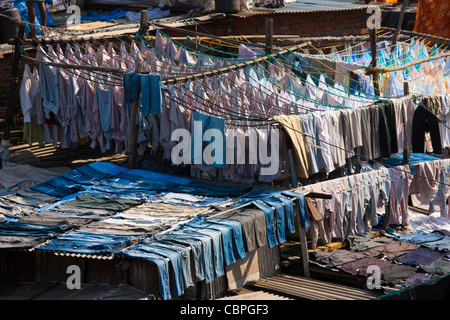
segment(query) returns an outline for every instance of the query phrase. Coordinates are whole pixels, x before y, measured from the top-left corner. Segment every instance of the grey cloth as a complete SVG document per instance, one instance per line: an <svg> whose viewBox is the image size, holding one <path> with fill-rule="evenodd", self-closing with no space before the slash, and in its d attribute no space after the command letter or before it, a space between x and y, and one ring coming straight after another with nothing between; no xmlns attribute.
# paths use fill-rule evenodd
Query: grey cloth
<svg viewBox="0 0 450 320"><path fill-rule="evenodd" d="M363 161L367 161L371 159L373 159L372 154L372 138L371 131L370 133L371 128L369 124L371 123L371 113L369 108L360 108L361 120L362 123L368 125L362 125L361 128L362 140L363 142L361 148L361 157Z"/></svg>
<svg viewBox="0 0 450 320"><path fill-rule="evenodd" d="M426 265L420 265L420 268L424 270L425 272L430 273L441 275L443 275L450 274L450 261L443 258L436 260L430 264Z"/></svg>
<svg viewBox="0 0 450 320"><path fill-rule="evenodd" d="M368 257L366 255L361 253L349 251L350 250L344 250L338 249L331 252L316 251L312 253L314 260L323 265L327 268L337 267L347 263Z"/></svg>
<svg viewBox="0 0 450 320"><path fill-rule="evenodd" d="M86 227L80 230L80 232L85 232L106 234L130 236L135 235L145 235L156 234L169 228L169 226L159 226L155 225L147 226L139 226L135 224L128 224L124 222L120 224L101 221L97 222L93 222Z"/></svg>
<svg viewBox="0 0 450 320"><path fill-rule="evenodd" d="M244 242L244 248L246 252L252 251L260 247L268 245L267 236L265 216L264 212L258 209L250 208L241 208L223 214L215 215L216 218L223 219L230 219L235 220L240 222L242 226Z"/></svg>
<svg viewBox="0 0 450 320"><path fill-rule="evenodd" d="M62 226L67 225L76 228L84 226L93 221L92 219L85 219L66 217L57 215L57 214L53 215L53 212L49 214L45 214L36 213L23 217L18 221L22 223L34 224L47 225Z"/></svg>
<svg viewBox="0 0 450 320"><path fill-rule="evenodd" d="M351 250L358 251L365 251L378 246L382 246L390 243L394 241L392 238L382 237L373 238L373 236L370 232L366 234L362 235L351 235L347 237L347 241L349 242L350 248Z"/></svg>
<svg viewBox="0 0 450 320"><path fill-rule="evenodd" d="M380 246L375 247L363 252L364 254L376 257L382 258L384 257L390 260L392 260L418 248L419 246L415 244L407 242L401 241L394 241L386 245Z"/></svg>
<svg viewBox="0 0 450 320"><path fill-rule="evenodd" d="M75 199L70 201L66 202L66 205L78 207L91 208L99 208L112 211L123 211L135 206L142 204L142 202L138 201L130 200L115 198L107 198L99 197L88 194L82 194Z"/></svg>
<svg viewBox="0 0 450 320"><path fill-rule="evenodd" d="M385 283L385 284L394 285L403 281L410 277L410 276L416 272L417 268L417 267L408 266L404 265L394 264L394 265L384 268L382 268L380 272L381 274L381 281Z"/></svg>
<svg viewBox="0 0 450 320"><path fill-rule="evenodd" d="M25 237L19 236L6 236L0 235L0 249L30 249L43 243L49 239L49 237L45 236L29 236Z"/></svg>
<svg viewBox="0 0 450 320"><path fill-rule="evenodd" d="M92 219L99 220L117 213L112 211L103 209L90 208L76 207L71 206L64 202L64 204L56 206L49 211L62 213L72 217L80 217Z"/></svg>
<svg viewBox="0 0 450 320"><path fill-rule="evenodd" d="M379 126L379 116L378 107L377 105L373 105L369 107L371 115L370 120L371 118L370 128L371 126L371 130L372 152L372 159L375 159L381 156L380 146L379 129L378 124Z"/></svg>

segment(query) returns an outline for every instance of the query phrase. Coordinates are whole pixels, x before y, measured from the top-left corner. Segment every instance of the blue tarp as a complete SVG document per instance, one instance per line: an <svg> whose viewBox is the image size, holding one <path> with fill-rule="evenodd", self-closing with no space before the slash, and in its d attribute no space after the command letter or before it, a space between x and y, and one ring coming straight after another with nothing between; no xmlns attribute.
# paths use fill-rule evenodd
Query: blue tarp
<svg viewBox="0 0 450 320"><path fill-rule="evenodd" d="M121 9L117 9L104 14L99 14L95 12L90 12L83 16L81 16L81 20L94 21L106 21L118 19L125 17L127 12Z"/></svg>
<svg viewBox="0 0 450 320"><path fill-rule="evenodd" d="M410 157L409 161L412 165L411 169L411 173L414 174L415 170L415 165L422 162L437 160L440 160L440 158L430 155L422 153L410 153ZM403 153L395 153L397 154L392 154L390 158L384 158L382 159L382 163L389 166L397 166L404 165L403 160Z"/></svg>
<svg viewBox="0 0 450 320"><path fill-rule="evenodd" d="M28 22L28 11L26 3L26 0L15 0L14 5L18 10L21 17L21 20L24 21ZM36 15L34 24L38 25L42 25L41 21L40 12L36 3L35 8L35 13ZM47 9L47 21L46 26L49 27L57 27ZM30 31L30 27L27 23L25 26L25 34L28 34ZM36 27L36 34L39 35L41 34L39 30ZM47 1L44 2L52 4L51 0L46 0Z"/></svg>

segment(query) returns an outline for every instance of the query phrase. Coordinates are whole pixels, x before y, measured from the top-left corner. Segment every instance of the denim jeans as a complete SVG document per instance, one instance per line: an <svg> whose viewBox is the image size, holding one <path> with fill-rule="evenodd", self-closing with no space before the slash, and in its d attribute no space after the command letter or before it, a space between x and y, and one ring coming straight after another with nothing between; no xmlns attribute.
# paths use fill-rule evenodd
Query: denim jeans
<svg viewBox="0 0 450 320"><path fill-rule="evenodd" d="M272 248L276 246L277 244L277 238L275 232L274 220L273 216L273 212L272 208L268 206L261 200L254 200L252 203L265 213L268 243L269 247Z"/></svg>
<svg viewBox="0 0 450 320"><path fill-rule="evenodd" d="M232 231L233 240L233 250L235 257L241 259L245 257L245 252L242 232L242 228L241 223L235 220L227 219L223 219L211 218L207 220L207 222L231 227Z"/></svg>
<svg viewBox="0 0 450 320"><path fill-rule="evenodd" d="M194 267L194 273L195 281L205 281L205 273L203 264L201 262L203 258L201 247L202 245L200 240L192 239L184 237L178 237L172 234L162 234L155 237L158 241L169 242L175 244L182 245L186 247L191 249L193 259Z"/></svg>
<svg viewBox="0 0 450 320"><path fill-rule="evenodd" d="M213 247L213 259L215 274L216 277L220 277L225 274L224 267L224 259L223 246L221 236L221 232L210 228L188 227L187 225L182 227L193 232L197 232L201 234L209 236L211 238Z"/></svg>
<svg viewBox="0 0 450 320"><path fill-rule="evenodd" d="M138 244L131 247L134 250L138 250L142 251L146 253L153 253L165 257L169 259L172 265L173 273L173 296L181 296L184 292L184 287L180 257L178 253L158 246L153 246L150 242L145 244Z"/></svg>
<svg viewBox="0 0 450 320"><path fill-rule="evenodd" d="M122 255L133 258L143 259L152 262L157 265L158 271L158 276L160 288L161 300L170 300L171 298L170 290L169 273L169 263L167 259L157 254L150 252L143 251L134 246L121 251L120 255Z"/></svg>
<svg viewBox="0 0 450 320"><path fill-rule="evenodd" d="M217 230L221 232L222 238L224 258L225 265L229 265L235 262L235 257L234 253L233 246L232 232L230 227L218 224L207 223L204 218L200 217L196 217L186 224L189 226L199 228Z"/></svg>
<svg viewBox="0 0 450 320"><path fill-rule="evenodd" d="M265 198L260 199L266 203L266 204L274 207L276 211L276 232L279 244L280 243L284 243L286 242L285 231L285 222L284 220L285 212L283 203L271 197L263 197Z"/></svg>
<svg viewBox="0 0 450 320"><path fill-rule="evenodd" d="M429 233L415 232L413 233L400 235L398 236L394 236L394 239L401 241L412 242L410 243L421 244L426 242L437 241L443 239L444 237L443 235L439 235L434 233Z"/></svg>
<svg viewBox="0 0 450 320"><path fill-rule="evenodd" d="M190 251L188 247L168 241L158 240L149 242L152 246L164 248L178 253L181 261L181 266L184 283L185 288L190 287L195 285L192 280L191 267L191 262Z"/></svg>
<svg viewBox="0 0 450 320"><path fill-rule="evenodd" d="M291 196L297 198L299 202L299 219L301 224L303 228L308 228L310 224L309 223L309 219L308 219L306 203L305 197L303 194L287 190L286 191L282 191L282 194L287 196Z"/></svg>
<svg viewBox="0 0 450 320"><path fill-rule="evenodd" d="M118 251L128 245L132 243L133 240L140 239L143 237L127 236L121 236L105 234L100 234L77 231L72 231L68 233L36 248L37 250L58 251L87 254L103 254L107 255Z"/></svg>
<svg viewBox="0 0 450 320"><path fill-rule="evenodd" d="M80 191L84 191L86 189L80 185L73 182L63 177L59 176L42 183L30 187L31 190L38 191L58 198L62 198Z"/></svg>
<svg viewBox="0 0 450 320"><path fill-rule="evenodd" d="M289 234L295 233L294 216L294 212L293 201L287 197L279 194L275 194L271 196L280 201L284 204L285 214L286 214L285 218L286 224L286 233Z"/></svg>

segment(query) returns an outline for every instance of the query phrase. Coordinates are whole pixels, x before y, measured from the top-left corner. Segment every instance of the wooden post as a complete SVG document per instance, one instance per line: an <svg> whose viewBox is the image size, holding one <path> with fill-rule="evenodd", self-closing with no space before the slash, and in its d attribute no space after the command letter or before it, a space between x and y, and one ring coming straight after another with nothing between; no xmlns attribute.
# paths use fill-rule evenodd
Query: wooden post
<svg viewBox="0 0 450 320"><path fill-rule="evenodd" d="M10 88L9 92L7 109L6 118L3 137L4 140L10 140L10 129L12 124L14 120L14 106L16 95L16 91L17 85L19 81L17 77L19 63L20 57L20 40L24 37L25 25L20 23L18 35L14 42L14 54L12 62L12 69L10 83Z"/></svg>
<svg viewBox="0 0 450 320"><path fill-rule="evenodd" d="M406 127L406 120L408 119L403 118L403 129L404 133L403 142L403 163L408 165L410 156L409 152L410 148L409 147L409 142L407 138ZM407 96L409 95L409 84L408 82L404 82L404 95Z"/></svg>
<svg viewBox="0 0 450 320"><path fill-rule="evenodd" d="M272 54L273 50L273 19L271 18L266 18L265 21L265 28L266 36L265 42L266 50L265 48L266 54Z"/></svg>
<svg viewBox="0 0 450 320"><path fill-rule="evenodd" d="M139 98L132 101L132 106L130 114L128 133L128 143L129 165L129 169L135 169L136 167L137 144L137 140L139 128L139 125L136 120L139 104ZM137 57L136 62L135 72L140 73L141 71L141 61L139 57Z"/></svg>
<svg viewBox="0 0 450 320"><path fill-rule="evenodd" d="M138 32L140 36L146 39L147 37L148 39L148 30L149 26L148 19L148 14L146 10L141 10L140 27L139 31Z"/></svg>
<svg viewBox="0 0 450 320"><path fill-rule="evenodd" d="M409 1L410 0L403 0L403 2L397 26L392 43L393 45L393 47L395 47L398 37L399 31L400 33L401 26L403 22L404 14Z"/></svg>
<svg viewBox="0 0 450 320"><path fill-rule="evenodd" d="M295 206L298 219L299 238L300 242L301 250L301 255L304 273L304 277L309 278L310 278L309 262L308 251L307 242L306 231L301 224L300 217L300 212L299 203L297 199L297 205Z"/></svg>
<svg viewBox="0 0 450 320"><path fill-rule="evenodd" d="M371 48L371 57L372 55L371 67L375 69L377 68L377 39L376 30L374 27L373 29L369 29L370 42ZM375 95L380 97L380 88L378 76L378 72L375 71L372 75L374 86Z"/></svg>

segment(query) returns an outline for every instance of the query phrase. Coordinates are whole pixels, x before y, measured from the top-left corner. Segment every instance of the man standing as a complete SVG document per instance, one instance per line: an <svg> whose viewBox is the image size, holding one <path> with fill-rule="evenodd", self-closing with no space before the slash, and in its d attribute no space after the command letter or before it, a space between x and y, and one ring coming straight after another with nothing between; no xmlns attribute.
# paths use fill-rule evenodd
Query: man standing
<svg viewBox="0 0 450 320"><path fill-rule="evenodd" d="M35 3L39 4L38 5L39 10L41 19L41 24L42 26L46 26L47 18L47 13L45 4L44 0L27 0L28 17L28 21L32 24L36 23L35 22ZM36 35L35 31L35 27L32 25L30 25L30 37L35 37Z"/></svg>

